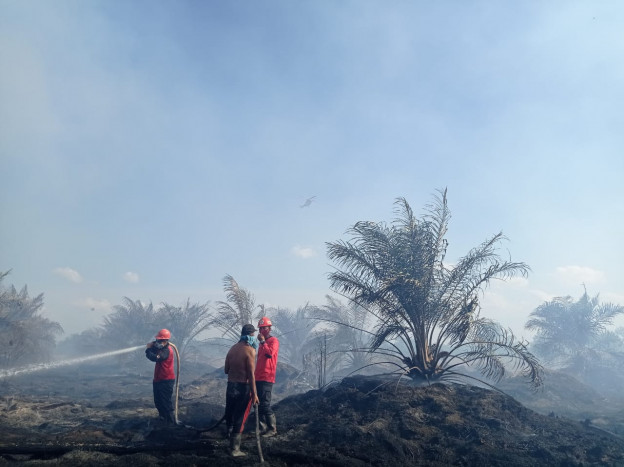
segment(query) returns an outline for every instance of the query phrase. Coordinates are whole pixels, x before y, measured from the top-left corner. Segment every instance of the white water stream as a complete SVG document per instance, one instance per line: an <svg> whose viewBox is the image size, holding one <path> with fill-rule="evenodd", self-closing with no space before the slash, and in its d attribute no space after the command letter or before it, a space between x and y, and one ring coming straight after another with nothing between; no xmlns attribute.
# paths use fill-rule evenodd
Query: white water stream
<svg viewBox="0 0 624 467"><path fill-rule="evenodd" d="M0 370L0 379L7 377L23 374L65 366L76 364L88 361L131 352L141 348L145 348L145 345L140 345L138 346L130 347L125 349L117 350L89 356L55 362L29 365L25 367L21 368L2 370Z"/></svg>

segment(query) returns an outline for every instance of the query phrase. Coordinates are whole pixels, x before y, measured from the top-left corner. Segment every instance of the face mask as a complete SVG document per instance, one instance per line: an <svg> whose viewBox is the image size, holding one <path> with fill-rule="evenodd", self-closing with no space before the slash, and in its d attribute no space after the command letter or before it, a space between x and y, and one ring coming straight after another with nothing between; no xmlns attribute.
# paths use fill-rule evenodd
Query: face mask
<svg viewBox="0 0 624 467"><path fill-rule="evenodd" d="M241 336L241 341L245 341L256 350L258 349L259 343L256 337L251 335Z"/></svg>
<svg viewBox="0 0 624 467"><path fill-rule="evenodd" d="M165 345L163 342L156 341L153 345L155 348L159 349L163 349Z"/></svg>

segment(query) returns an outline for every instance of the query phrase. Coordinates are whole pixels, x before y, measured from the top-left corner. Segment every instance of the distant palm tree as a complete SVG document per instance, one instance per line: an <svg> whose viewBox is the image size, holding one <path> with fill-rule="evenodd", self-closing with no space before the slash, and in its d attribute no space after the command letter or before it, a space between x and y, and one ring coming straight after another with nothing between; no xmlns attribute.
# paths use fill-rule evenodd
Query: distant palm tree
<svg viewBox="0 0 624 467"><path fill-rule="evenodd" d="M280 343L279 359L301 370L304 370L305 356L309 351L309 343L316 323L311 317L310 311L314 308L306 304L295 311L287 308L275 308L267 310L267 313L271 318L273 324L272 333L279 339Z"/></svg>
<svg viewBox="0 0 624 467"><path fill-rule="evenodd" d="M326 297L327 303L323 307L315 308L315 315L323 322L329 325L329 330L325 332L325 336L329 335L330 346L328 360L328 367L332 372L350 373L363 369L373 364L374 354L370 352L371 333L366 329L371 329L374 324L373 317L367 309L352 301L346 305L340 301L328 295Z"/></svg>
<svg viewBox="0 0 624 467"><path fill-rule="evenodd" d="M101 337L103 344L110 349L122 349L140 345L151 341L159 330L165 327L165 323L157 317L157 312L154 308L152 302L146 305L139 300L134 301L127 297L123 297L123 304L113 306L114 311L103 318ZM141 351L120 355L116 358L119 364L132 368L144 368L149 362Z"/></svg>
<svg viewBox="0 0 624 467"><path fill-rule="evenodd" d="M223 280L224 286L224 291L227 292L227 302L220 301L216 301L218 313L214 318L215 322L214 327L222 331L222 337L226 337L235 341L239 341L241 328L245 324L252 323L252 319L256 308L254 296L247 290L241 287L231 275L226 275Z"/></svg>
<svg viewBox="0 0 624 467"><path fill-rule="evenodd" d="M542 369L538 361L528 350L525 342L517 341L511 331L490 320L480 317L479 296L492 279L504 279L529 273L527 264L502 260L497 253L498 244L505 238L500 232L473 249L453 266L444 263L448 243L445 237L450 217L446 190L440 191L421 219L417 219L404 197L395 201L397 217L390 227L382 223L358 222L348 232L353 235L351 240L328 243L328 255L338 266L329 276L331 288L366 309L378 319L378 323L370 333L372 339L370 350L387 357L387 361L412 378L426 380L472 378L457 370L466 365L476 367L484 377L497 381L504 376L507 363L526 376L535 387L541 384Z"/></svg>
<svg viewBox="0 0 624 467"><path fill-rule="evenodd" d="M120 348L139 345L148 341L157 333L159 329L166 327L157 320L156 313L152 303L145 305L139 300L134 301L127 297L123 297L123 304L113 306L113 312L104 317L102 338L110 343L112 343Z"/></svg>
<svg viewBox="0 0 624 467"><path fill-rule="evenodd" d="M40 363L48 360L55 346L56 336L64 333L61 325L40 315L41 309L44 305L43 294L30 298L26 285L19 291L12 285L6 288L2 286L2 281L11 271L0 272L0 334L2 338L2 346L0 346L0 367L5 368L28 363Z"/></svg>
<svg viewBox="0 0 624 467"><path fill-rule="evenodd" d="M201 304L197 303L192 304L188 298L186 302L183 306L175 306L165 303L158 309L158 317L162 319L163 326L171 331L173 341L179 350L182 358L185 359L190 348L197 340L198 336L205 331L213 327L212 322L212 317L208 303Z"/></svg>
<svg viewBox="0 0 624 467"><path fill-rule="evenodd" d="M314 387L313 380L318 376L320 352L318 334L315 330L318 323L315 311L316 307L307 304L298 308L294 311L287 308L271 308L266 310L266 316L270 317L273 323L272 334L279 339L280 344L278 364L285 363L297 369L299 373L287 382L289 386L295 387L299 390L307 390Z"/></svg>
<svg viewBox="0 0 624 467"><path fill-rule="evenodd" d="M533 344L536 352L543 356L550 364L584 377L591 368L606 364L611 368L611 361L621 361L622 349L614 348L612 344L615 334L608 332L607 327L613 324L613 319L618 315L624 313L624 306L608 303L600 304L598 295L592 298L585 291L576 303L570 296L556 298L537 307L530 315L525 327L530 330L537 331Z"/></svg>

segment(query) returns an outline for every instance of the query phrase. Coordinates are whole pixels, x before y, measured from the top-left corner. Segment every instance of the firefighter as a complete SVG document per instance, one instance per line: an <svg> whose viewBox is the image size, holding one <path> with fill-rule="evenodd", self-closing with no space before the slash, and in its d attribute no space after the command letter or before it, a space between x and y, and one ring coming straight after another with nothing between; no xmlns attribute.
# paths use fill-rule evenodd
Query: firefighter
<svg viewBox="0 0 624 467"><path fill-rule="evenodd" d="M226 395L226 402L225 417L230 443L231 455L235 457L246 456L240 449L242 433L252 405L258 405L258 399L254 375L256 352L258 341L254 335L256 330L252 324L246 324L242 327L240 341L232 346L228 352L225 361L224 371L228 376Z"/></svg>
<svg viewBox="0 0 624 467"><path fill-rule="evenodd" d="M279 348L279 342L277 338L271 335L272 321L267 317L262 317L258 323L259 334L258 337L259 344L255 375L256 384L258 392L259 406L258 411L262 425L266 427L263 437L271 437L277 435L276 419L275 415L271 408L271 402L272 390L275 380Z"/></svg>
<svg viewBox="0 0 624 467"><path fill-rule="evenodd" d="M171 335L170 331L166 329L161 329L155 337L155 341L148 343L145 352L148 359L156 363L155 365L153 381L153 393L155 406L159 414L159 419L163 421L168 425L176 423L172 401L172 396L175 382L174 363L174 352L171 348L169 342Z"/></svg>

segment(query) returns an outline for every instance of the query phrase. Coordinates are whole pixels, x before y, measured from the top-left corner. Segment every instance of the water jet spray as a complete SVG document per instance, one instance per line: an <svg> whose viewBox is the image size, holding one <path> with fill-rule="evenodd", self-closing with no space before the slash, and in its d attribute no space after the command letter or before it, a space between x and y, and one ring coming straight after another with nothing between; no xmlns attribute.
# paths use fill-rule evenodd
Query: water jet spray
<svg viewBox="0 0 624 467"><path fill-rule="evenodd" d="M49 369L76 364L107 357L131 352L140 349L144 348L144 344L138 346L130 347L125 349L117 350L89 356L72 359L69 359L57 362L33 364L25 367L13 369L0 370L0 379L21 374L26 374Z"/></svg>

